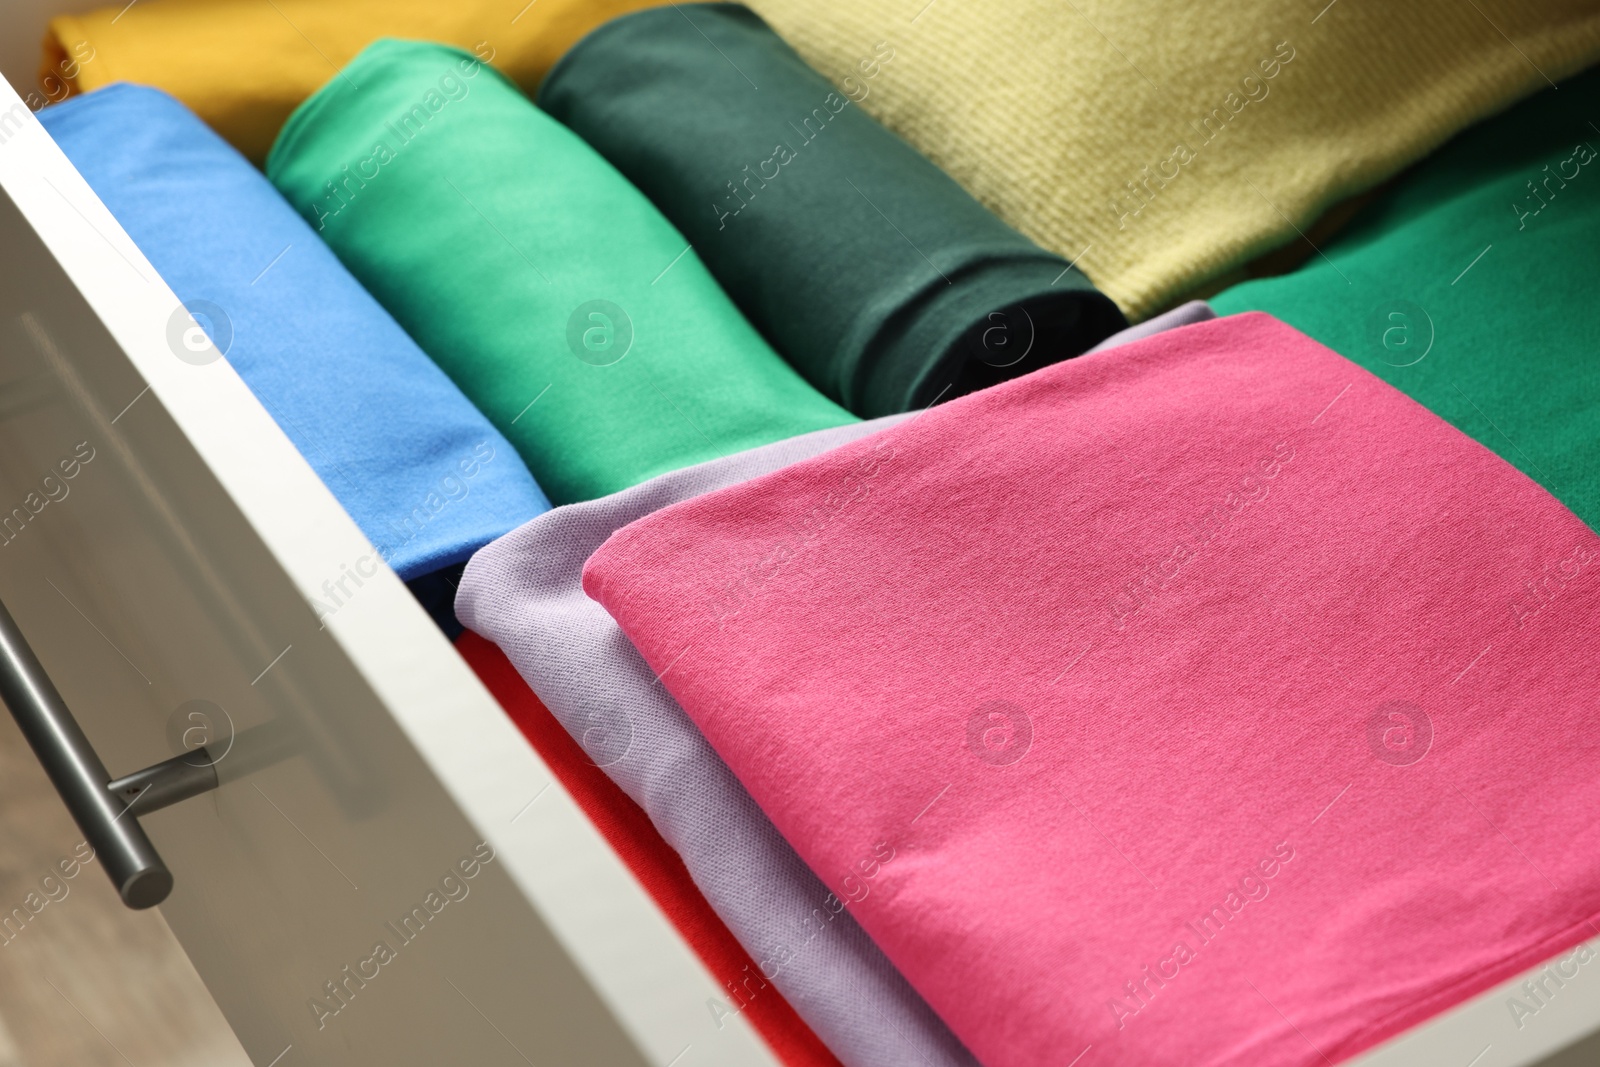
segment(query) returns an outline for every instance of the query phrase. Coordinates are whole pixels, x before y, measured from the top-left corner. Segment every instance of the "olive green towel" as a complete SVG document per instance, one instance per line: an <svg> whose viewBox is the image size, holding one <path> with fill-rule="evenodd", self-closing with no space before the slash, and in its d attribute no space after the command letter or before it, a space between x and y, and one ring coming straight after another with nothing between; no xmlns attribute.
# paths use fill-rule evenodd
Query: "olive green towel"
<svg viewBox="0 0 1600 1067"><path fill-rule="evenodd" d="M385 39L370 46L292 115L266 162L268 176L362 282L517 448L556 504L600 497L664 472L810 431L855 421L783 363L729 300L676 229L623 177L574 134L540 111L502 76L459 49Z"/></svg>
<svg viewBox="0 0 1600 1067"><path fill-rule="evenodd" d="M894 70L895 48L863 40L860 62L837 88L815 72L756 15L738 4L686 4L630 13L595 29L556 65L540 90L540 105L577 131L642 189L689 239L716 277L769 341L817 387L861 416L878 416L923 407L1078 354L1126 325L1119 310L1066 261L1017 233L858 105Z"/></svg>
<svg viewBox="0 0 1600 1067"><path fill-rule="evenodd" d="M1461 135L1398 183L1307 266L1292 275L1240 284L1212 300L1218 314L1262 309L1288 322L1393 384L1507 460L1559 498L1592 528L1600 529L1600 275L1600 105L1600 71L1589 71Z"/></svg>

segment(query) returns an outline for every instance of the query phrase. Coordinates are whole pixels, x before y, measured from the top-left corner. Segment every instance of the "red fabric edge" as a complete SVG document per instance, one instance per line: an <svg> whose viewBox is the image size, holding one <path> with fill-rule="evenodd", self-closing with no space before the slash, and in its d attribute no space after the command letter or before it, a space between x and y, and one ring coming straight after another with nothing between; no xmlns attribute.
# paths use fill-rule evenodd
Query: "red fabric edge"
<svg viewBox="0 0 1600 1067"><path fill-rule="evenodd" d="M699 891L679 857L661 837L645 813L592 762L528 686L496 644L468 630L457 639L455 647L504 710L720 984L725 986L749 971L758 972L756 961L744 950ZM741 1012L786 1067L844 1067L774 987L768 986ZM738 1004L726 995L722 1001L731 1009Z"/></svg>

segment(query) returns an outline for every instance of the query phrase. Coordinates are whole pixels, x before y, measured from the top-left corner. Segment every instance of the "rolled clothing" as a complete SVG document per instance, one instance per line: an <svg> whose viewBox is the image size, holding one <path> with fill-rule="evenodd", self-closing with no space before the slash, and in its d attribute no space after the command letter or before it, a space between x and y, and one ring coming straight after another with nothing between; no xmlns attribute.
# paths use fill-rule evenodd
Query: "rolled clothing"
<svg viewBox="0 0 1600 1067"><path fill-rule="evenodd" d="M342 265L264 176L179 102L157 89L120 83L42 110L39 120L182 303L173 308L166 335L175 360L204 364L221 352L398 576L412 582L462 563L477 549L550 507L515 450ZM325 608L335 610L342 598L334 592Z"/></svg>
<svg viewBox="0 0 1600 1067"><path fill-rule="evenodd" d="M921 408L1077 355L1127 325L1117 307L1068 262L1013 230L933 164L811 68L753 12L739 4L677 4L633 13L601 26L577 44L551 72L538 96L540 105L582 135L656 203L768 341L816 387L860 416L872 417ZM889 78L894 49L871 52L871 68Z"/></svg>
<svg viewBox="0 0 1600 1067"><path fill-rule="evenodd" d="M667 471L856 419L813 389L771 350L712 278L688 243L639 191L576 135L533 105L507 80L459 49L390 39L373 44L294 114L269 158L266 173L355 274L516 447L553 501L563 503L603 496Z"/></svg>

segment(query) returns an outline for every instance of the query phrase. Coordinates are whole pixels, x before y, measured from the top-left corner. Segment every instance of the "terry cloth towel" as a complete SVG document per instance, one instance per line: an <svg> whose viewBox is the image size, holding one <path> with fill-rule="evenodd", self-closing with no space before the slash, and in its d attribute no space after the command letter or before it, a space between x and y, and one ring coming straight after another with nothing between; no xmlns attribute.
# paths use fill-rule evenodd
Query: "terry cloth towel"
<svg viewBox="0 0 1600 1067"><path fill-rule="evenodd" d="M1017 229L1076 263L1134 319L1276 246L1294 242L1327 205L1377 184L1423 156L1461 128L1595 62L1600 53L1600 9L1590 0L1418 0L1403 4L1328 3L1324 0L1241 0L1225 9L1175 0L1138 4L1115 0L1011 0L998 12L993 5L921 0L752 0L751 5L811 64L845 92L858 85L861 107L903 136ZM889 51L894 60L869 79L872 64Z"/></svg>
<svg viewBox="0 0 1600 1067"><path fill-rule="evenodd" d="M290 113L371 42L385 36L433 40L473 50L531 94L554 63L580 37L607 19L663 0L543 0L525 5L504 0L233 0L143 0L135 5L120 1L85 14L64 14L51 19L44 45L41 84L53 91L93 90L115 81L133 81L160 87L180 99L252 161L261 162Z"/></svg>
<svg viewBox="0 0 1600 1067"><path fill-rule="evenodd" d="M479 552L467 566L455 603L461 622L501 647L539 698L599 766L647 813L712 907L760 967L761 976L735 976L714 1012L736 1014L759 1002L769 980L846 1067L975 1066L973 1060L773 827L601 607L582 593L581 570L590 553L622 526L669 504L747 480L863 437L911 416L901 415L809 434L666 475L604 499L558 508Z"/></svg>
<svg viewBox="0 0 1600 1067"><path fill-rule="evenodd" d="M649 816L714 908L775 984L847 1067L971 1064L968 1055L847 915L823 886L779 835L602 608L581 592L581 568L591 552L616 530L656 509L781 468L899 422L905 414L803 436L665 475L601 500L557 508L482 550L469 563L455 603L461 621L505 650L529 685L590 756ZM1106 340L1106 348L1213 316L1206 304L1197 301ZM731 990L726 1011L759 1002L760 979L752 988Z"/></svg>
<svg viewBox="0 0 1600 1067"><path fill-rule="evenodd" d="M770 349L718 286L685 240L634 187L573 133L539 110L501 76L458 50L423 43L381 40L295 112L268 160L267 174L349 267L515 445L555 503L605 496L657 474L809 431L854 422L853 417L810 387Z"/></svg>
<svg viewBox="0 0 1600 1067"><path fill-rule="evenodd" d="M175 359L200 364L213 358L204 336L221 352L397 574L408 581L463 561L484 544L550 507L515 451L358 283L257 170L172 97L152 88L121 84L40 111L40 121L181 301L169 320L167 338ZM320 611L335 611L377 564L371 556L349 562L358 576L332 575Z"/></svg>
<svg viewBox="0 0 1600 1067"><path fill-rule="evenodd" d="M857 94L824 80L750 10L738 4L677 4L620 17L589 34L554 68L539 95L540 105L582 135L656 203L772 345L822 391L863 417L915 410L1075 355L1127 325L1114 304L1067 263L1001 222L938 168L852 102L879 78L892 78L894 48L868 53Z"/></svg>
<svg viewBox="0 0 1600 1067"><path fill-rule="evenodd" d="M1544 486L1594 528L1600 529L1600 361L1600 310L1594 287L1600 272L1600 128L1600 72L1591 70L1460 136L1380 198L1320 257L1293 275L1239 285L1215 298L1225 312L1264 309L1333 348L1416 399Z"/></svg>
<svg viewBox="0 0 1600 1067"><path fill-rule="evenodd" d="M1257 314L1216 319L1041 370L781 471L656 512L615 533L586 563L583 588L606 608L775 825L984 1065L1007 1067L1066 1061L1091 1045L1096 1064L1304 1067L1342 1060L1591 935L1600 896L1592 708L1600 670L1588 651L1600 636L1600 538L1525 476L1388 385L1275 319ZM1564 582L1534 611L1523 583L1555 560Z"/></svg>

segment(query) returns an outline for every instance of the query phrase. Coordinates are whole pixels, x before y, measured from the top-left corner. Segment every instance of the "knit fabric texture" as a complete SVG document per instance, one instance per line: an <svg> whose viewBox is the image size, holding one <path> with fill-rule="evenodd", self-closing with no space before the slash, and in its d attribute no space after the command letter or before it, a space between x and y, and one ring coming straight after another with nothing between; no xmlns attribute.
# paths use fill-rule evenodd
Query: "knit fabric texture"
<svg viewBox="0 0 1600 1067"><path fill-rule="evenodd" d="M119 80L158 86L181 100L251 160L260 164L290 113L371 42L386 36L435 41L470 49L532 94L555 61L586 32L610 18L662 0L539 0L526 6L489 0L246 0L143 0L131 5L121 1L85 14L60 14L49 22L40 77L48 89L90 91Z"/></svg>
<svg viewBox="0 0 1600 1067"><path fill-rule="evenodd" d="M1128 3L1117 0L1013 0L984 4L920 0L752 0L751 6L842 92L855 88L861 107L912 143L1015 228L1075 263L1133 319L1145 317L1210 278L1297 238L1326 206L1389 178L1467 125L1593 63L1600 54L1600 8L1588 0L1419 0L1403 4L1329 3L1325 0L1241 0L1225 8L1182 2ZM881 44L896 56L876 77L866 78Z"/></svg>
<svg viewBox="0 0 1600 1067"><path fill-rule="evenodd" d="M588 559L583 588L606 608L775 825L985 1067L1067 1062L1090 1046L1096 1064L1303 1067L1341 1061L1592 935L1600 897L1593 750L1594 641L1600 636L1600 538L1532 480L1392 387L1277 320L1254 313L1195 324L1002 384L775 473L663 509L618 531ZM1534 611L1523 583L1553 560L1564 580Z"/></svg>
<svg viewBox="0 0 1600 1067"><path fill-rule="evenodd" d="M749 9L737 4L687 4L642 11L611 21L585 38L551 71L538 103L581 135L643 190L690 242L723 286L777 350L818 388L860 416L877 416L925 407L1080 353L1127 324L1113 303L1067 262L1013 230L811 68ZM865 86L893 70L894 49L873 52Z"/></svg>
<svg viewBox="0 0 1600 1067"><path fill-rule="evenodd" d="M1600 128L1600 71L1591 71L1537 95L1504 115L1466 132L1383 195L1321 256L1293 275L1239 285L1215 298L1224 311L1265 310L1297 327L1402 390L1539 482L1594 528L1600 527L1600 349L1600 307L1594 287L1600 268Z"/></svg>
<svg viewBox="0 0 1600 1067"><path fill-rule="evenodd" d="M153 88L121 84L41 110L39 120L183 304L173 307L166 338L175 358L201 364L215 358L206 338L225 357L398 576L409 581L463 561L481 546L550 507L516 452L346 270L261 174L177 101ZM351 561L359 576L339 575L323 594L320 610L335 610L378 565L371 557Z"/></svg>
<svg viewBox="0 0 1600 1067"><path fill-rule="evenodd" d="M813 389L767 345L718 286L687 242L631 184L577 136L537 108L504 78L459 50L415 42L381 41L370 47L294 114L268 160L268 175L353 272L517 448L554 502L564 503L606 495L664 472L809 431L854 422L855 418Z"/></svg>

